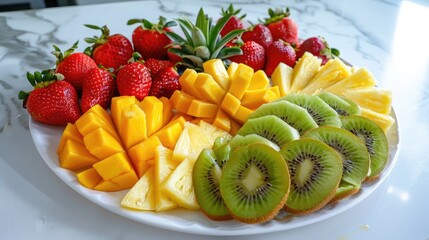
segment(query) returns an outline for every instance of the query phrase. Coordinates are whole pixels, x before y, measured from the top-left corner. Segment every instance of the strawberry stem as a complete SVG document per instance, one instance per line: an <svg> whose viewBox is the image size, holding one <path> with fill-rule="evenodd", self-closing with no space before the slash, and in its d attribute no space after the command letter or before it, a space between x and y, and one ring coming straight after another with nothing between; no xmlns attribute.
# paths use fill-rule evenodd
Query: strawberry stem
<svg viewBox="0 0 429 240"><path fill-rule="evenodd" d="M56 66L57 65L74 52L74 50L78 48L78 42L80 41L76 41L71 47L62 53L59 47L55 45L53 45L54 51L50 52L57 58L56 62Z"/></svg>

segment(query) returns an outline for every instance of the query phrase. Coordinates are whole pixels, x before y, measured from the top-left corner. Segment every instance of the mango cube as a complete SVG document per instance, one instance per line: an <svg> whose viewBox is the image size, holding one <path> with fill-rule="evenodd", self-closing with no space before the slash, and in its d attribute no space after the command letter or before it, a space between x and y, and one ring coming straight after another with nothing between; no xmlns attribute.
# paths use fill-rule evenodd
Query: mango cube
<svg viewBox="0 0 429 240"><path fill-rule="evenodd" d="M124 150L120 142L104 129L100 127L93 131L83 137L84 143L89 152L96 157L101 160L106 158L116 153L124 151Z"/></svg>
<svg viewBox="0 0 429 240"><path fill-rule="evenodd" d="M229 92L233 95L238 99L241 100L245 92L248 88L252 79L254 72L254 70L250 67L244 64L240 63L233 78L232 78L229 90Z"/></svg>
<svg viewBox="0 0 429 240"><path fill-rule="evenodd" d="M234 117L240 124L244 124L242 123L246 122L250 115L253 111L250 109L240 105L237 111L234 115Z"/></svg>
<svg viewBox="0 0 429 240"><path fill-rule="evenodd" d="M143 99L140 103L140 107L142 108L146 115L146 118L150 121L146 121L147 131L147 136L151 136L152 135L160 129L163 125L163 103L156 97L152 96L148 96Z"/></svg>
<svg viewBox="0 0 429 240"><path fill-rule="evenodd" d="M204 72L205 72L211 75L221 88L225 89L225 90L229 88L230 83L230 79L224 64L223 64L222 60L218 59L212 59L203 63Z"/></svg>
<svg viewBox="0 0 429 240"><path fill-rule="evenodd" d="M179 118L171 122L166 126L156 133L156 135L164 147L171 148L169 149L174 149L174 148L179 137L184 127L184 123L187 121L182 117Z"/></svg>
<svg viewBox="0 0 429 240"><path fill-rule="evenodd" d="M138 180L138 178L137 174L133 171L129 171L111 179L109 180L113 183L117 185L121 186L122 189L126 189L130 188L135 185Z"/></svg>
<svg viewBox="0 0 429 240"><path fill-rule="evenodd" d="M216 103L219 104L221 103L223 98L226 93L224 89L216 82L212 76L206 73L198 73L198 76L194 84L195 89L199 92L202 97L203 100L206 100L212 103Z"/></svg>
<svg viewBox="0 0 429 240"><path fill-rule="evenodd" d="M98 162L93 165L93 167L99 174L104 180L108 180L127 172L134 171L128 159L128 157L125 152L119 152Z"/></svg>
<svg viewBox="0 0 429 240"><path fill-rule="evenodd" d="M244 106L251 109L255 109L262 105L263 104L270 102L278 98L278 95L270 88L266 89L254 90L248 90L244 95L241 101L243 106Z"/></svg>
<svg viewBox="0 0 429 240"><path fill-rule="evenodd" d="M108 120L101 117L97 114L89 110L83 114L75 123L80 133L84 136L88 134L94 130L101 127L111 134L115 138L119 139L116 132L115 128L111 125L110 125Z"/></svg>
<svg viewBox="0 0 429 240"><path fill-rule="evenodd" d="M68 139L71 139L75 141L80 142L83 144L83 137L77 128L75 124L68 123L65 128L62 134L59 144L57 148L57 154L59 154L63 149L65 144Z"/></svg>
<svg viewBox="0 0 429 240"><path fill-rule="evenodd" d="M229 132L231 128L230 118L229 117L222 109L218 109L218 111L212 123L214 126L225 131Z"/></svg>
<svg viewBox="0 0 429 240"><path fill-rule="evenodd" d="M238 63L234 62L232 62L229 67L228 66L227 72L231 80L233 78L238 68Z"/></svg>
<svg viewBox="0 0 429 240"><path fill-rule="evenodd" d="M118 129L122 126L121 119L122 109L133 104L138 103L138 101L136 97L132 96L119 96L117 97L113 97L111 101L111 113L113 121L115 125Z"/></svg>
<svg viewBox="0 0 429 240"><path fill-rule="evenodd" d="M104 180L102 179L95 187L94 185L94 189L99 191L108 192L119 191L124 189L119 185L114 183L109 180Z"/></svg>
<svg viewBox="0 0 429 240"><path fill-rule="evenodd" d="M268 77L264 71L262 70L258 70L253 74L248 90L254 90L265 89L269 87L270 85L270 81Z"/></svg>
<svg viewBox="0 0 429 240"><path fill-rule="evenodd" d="M94 168L89 168L89 169L82 171L76 174L77 179L80 184L87 188L92 189L99 183L102 181L102 178Z"/></svg>
<svg viewBox="0 0 429 240"><path fill-rule="evenodd" d="M73 170L77 170L83 168L88 167L95 163L99 161L97 158L88 151L83 143L70 139L66 140L63 148L59 155L60 166L66 169Z"/></svg>
<svg viewBox="0 0 429 240"><path fill-rule="evenodd" d="M174 114L173 110L173 106L171 102L168 98L164 97L162 97L158 99L162 102L163 106L163 110L162 125L164 126L168 124L172 118Z"/></svg>
<svg viewBox="0 0 429 240"><path fill-rule="evenodd" d="M170 99L170 100L173 105L174 109L181 113L187 113L190 105L191 103L195 98L192 96L191 95L179 90L176 90L172 95Z"/></svg>
<svg viewBox="0 0 429 240"><path fill-rule="evenodd" d="M230 93L227 93L224 98L221 104L221 108L227 113L232 116L236 113L238 109L241 104L240 100Z"/></svg>
<svg viewBox="0 0 429 240"><path fill-rule="evenodd" d="M195 80L197 79L198 73L194 70L190 68L187 68L180 77L179 80L179 82L181 86L181 90L191 95L199 98L200 96L198 92L194 87Z"/></svg>
<svg viewBox="0 0 429 240"><path fill-rule="evenodd" d="M150 168L149 160L153 159L155 155L155 151L156 147L162 144L160 140L156 136L152 136L147 139L137 144L128 150L128 154L133 164L137 174L139 178Z"/></svg>
<svg viewBox="0 0 429 240"><path fill-rule="evenodd" d="M136 104L133 104L124 108L123 107L121 119L122 123L121 128L119 128L120 135L126 149L130 148L136 144L146 139L147 139L147 121L145 112Z"/></svg>
<svg viewBox="0 0 429 240"><path fill-rule="evenodd" d="M187 114L197 117L208 118L214 118L218 109L218 105L216 104L209 103L201 100L195 100L197 99L193 100L192 100L188 110Z"/></svg>

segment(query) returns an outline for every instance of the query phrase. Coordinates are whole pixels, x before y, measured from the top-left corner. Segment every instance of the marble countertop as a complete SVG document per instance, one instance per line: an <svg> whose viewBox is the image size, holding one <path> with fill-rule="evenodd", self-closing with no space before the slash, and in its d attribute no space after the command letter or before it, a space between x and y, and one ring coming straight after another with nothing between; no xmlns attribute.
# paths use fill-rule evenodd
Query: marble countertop
<svg viewBox="0 0 429 240"><path fill-rule="evenodd" d="M328 239L346 240L357 239L429 239L429 208L427 204L429 195L429 46L429 29L423 24L429 22L429 4L423 1L367 0L362 1L336 0L317 1L313 0L289 1L260 0L236 0L234 6L242 8L250 20L256 21L258 17L265 16L268 8L273 6L290 7L293 18L297 21L301 38L320 35L325 37L332 46L341 50L341 56L354 65L367 67L376 76L379 86L393 91L393 104L399 124L400 150L396 166L383 184L366 199L345 212L320 222L291 230L259 235L233 237L239 239ZM84 198L61 181L45 164L38 153L30 135L28 115L16 95L20 89L30 90L24 73L53 67L54 60L50 53L54 43L64 50L77 40L81 40L81 51L84 47L83 38L94 35L93 30L87 29L82 24L108 25L112 32L119 32L130 37L134 27L125 25L129 18L145 18L155 21L160 14L170 19L182 15L194 18L201 5L210 16L218 17L221 7L225 7L230 3L224 0L214 2L200 1L160 1L139 1L0 13L0 239L187 239L215 239L219 237L194 235L165 230L141 224L117 215L100 207Z"/></svg>

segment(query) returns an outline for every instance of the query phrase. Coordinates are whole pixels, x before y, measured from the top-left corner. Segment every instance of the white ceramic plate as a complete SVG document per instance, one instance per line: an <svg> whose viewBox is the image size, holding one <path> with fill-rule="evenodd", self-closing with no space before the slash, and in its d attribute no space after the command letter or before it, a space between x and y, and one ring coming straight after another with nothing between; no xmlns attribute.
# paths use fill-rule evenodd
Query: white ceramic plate
<svg viewBox="0 0 429 240"><path fill-rule="evenodd" d="M399 151L399 137L397 120L388 133L390 155L388 164L378 180L370 184L364 184L361 191L357 194L351 197L345 199L334 205L329 205L317 212L309 215L296 217L288 217L284 219L272 220L267 223L250 225L248 224L243 224L233 220L221 222L212 221L207 218L199 211L190 211L182 209L178 209L162 213L156 213L130 210L121 207L120 202L126 191L110 193L96 191L85 188L78 183L74 173L59 166L56 150L64 128L46 125L35 122L30 117L29 124L31 134L36 147L42 158L52 171L69 186L87 199L108 210L127 218L149 225L169 230L196 234L209 235L245 235L279 231L292 229L307 225L324 220L339 214L352 207L363 200L376 190L387 177L395 165ZM396 121L396 116L393 110L392 115Z"/></svg>

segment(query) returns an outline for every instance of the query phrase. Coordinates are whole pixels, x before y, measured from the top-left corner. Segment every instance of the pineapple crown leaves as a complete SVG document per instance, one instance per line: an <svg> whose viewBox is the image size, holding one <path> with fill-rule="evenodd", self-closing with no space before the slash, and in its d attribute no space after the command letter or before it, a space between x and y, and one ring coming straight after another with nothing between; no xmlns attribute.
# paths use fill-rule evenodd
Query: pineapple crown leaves
<svg viewBox="0 0 429 240"><path fill-rule="evenodd" d="M65 79L63 75L59 73L55 73L55 69L49 69L45 70L41 71L43 72L36 71L33 73L27 72L26 77L27 79L34 88L35 89L43 88L46 87L56 81ZM21 100L26 100L31 92L20 91L18 94L18 98Z"/></svg>
<svg viewBox="0 0 429 240"><path fill-rule="evenodd" d="M180 48L170 48L169 51L174 54L180 56L183 60L181 64L194 69L198 71L202 71L202 63L210 59L216 59L214 58L225 59L237 55L242 55L242 50L238 47L226 47L227 43L238 36L246 30L242 29L239 29L231 31L223 37L221 37L220 32L227 22L233 15L233 13L226 14L226 15L219 19L217 23L213 26L212 19L207 16L202 8L199 11L195 24L185 17L177 20L182 31L185 37L182 37L176 33L172 32L166 32L166 35L172 39L173 43L180 46Z"/></svg>
<svg viewBox="0 0 429 240"><path fill-rule="evenodd" d="M162 29L170 27L177 26L177 23L174 21L167 21L167 19L165 17L161 16L159 18L159 22L155 24L152 23L146 19L132 19L128 20L127 25L140 24L144 30L154 30L160 32L158 33L162 33L165 31Z"/></svg>
<svg viewBox="0 0 429 240"><path fill-rule="evenodd" d="M276 9L269 8L268 11L268 15L270 16L263 21L260 20L260 22L265 24L266 25L277 22L286 17L289 17L290 15L290 11L288 7L284 10L280 8L274 8Z"/></svg>
<svg viewBox="0 0 429 240"><path fill-rule="evenodd" d="M236 16L240 19L244 19L246 16L246 14L242 14L241 16L238 16L240 13L241 12L241 8L237 9L234 9L233 4L230 4L228 8L226 9L222 8L221 11L221 15L224 16L232 13L233 16Z"/></svg>
<svg viewBox="0 0 429 240"><path fill-rule="evenodd" d="M78 47L78 42L80 41L76 41L72 46L63 53L58 46L54 45L53 44L54 51L50 52L56 57L56 65L57 65L62 62L62 61L73 53Z"/></svg>
<svg viewBox="0 0 429 240"><path fill-rule="evenodd" d="M101 27L94 25L88 24L84 24L84 26L90 28L90 29L99 30L101 31L101 35L100 36L96 36L84 38L85 42L86 42L92 45L88 47L84 50L84 53L90 56L91 56L96 47L100 45L104 44L109 40L107 40L110 35L110 31L108 27L105 25Z"/></svg>

